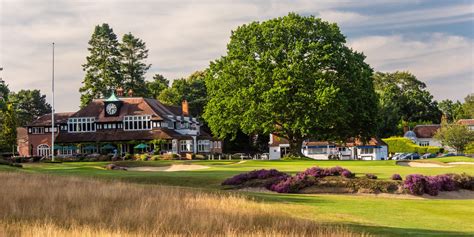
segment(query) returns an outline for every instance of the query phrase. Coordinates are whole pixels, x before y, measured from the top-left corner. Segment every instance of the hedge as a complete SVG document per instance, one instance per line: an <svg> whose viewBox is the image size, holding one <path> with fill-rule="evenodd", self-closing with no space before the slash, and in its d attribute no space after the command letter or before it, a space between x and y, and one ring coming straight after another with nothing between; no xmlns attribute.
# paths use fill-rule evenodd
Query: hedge
<svg viewBox="0 0 474 237"><path fill-rule="evenodd" d="M415 153L415 152L420 154L429 153L440 153L442 148L433 146L420 146L415 144L414 142L407 138L403 137L392 137L390 138L382 139L384 142L388 144L388 148L390 153Z"/></svg>

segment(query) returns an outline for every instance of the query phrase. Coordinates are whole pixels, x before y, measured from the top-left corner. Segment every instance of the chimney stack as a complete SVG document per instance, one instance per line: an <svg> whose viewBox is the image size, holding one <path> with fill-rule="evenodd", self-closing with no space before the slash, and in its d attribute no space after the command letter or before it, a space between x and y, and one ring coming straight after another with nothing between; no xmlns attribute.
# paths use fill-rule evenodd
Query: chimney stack
<svg viewBox="0 0 474 237"><path fill-rule="evenodd" d="M182 115L185 117L189 116L189 109L187 100L183 100L182 103Z"/></svg>
<svg viewBox="0 0 474 237"><path fill-rule="evenodd" d="M133 90L131 89L129 89L127 94L129 98L130 97L133 97Z"/></svg>
<svg viewBox="0 0 474 237"><path fill-rule="evenodd" d="M122 97L124 96L124 89L122 87L118 87L116 90L116 92L117 96Z"/></svg>

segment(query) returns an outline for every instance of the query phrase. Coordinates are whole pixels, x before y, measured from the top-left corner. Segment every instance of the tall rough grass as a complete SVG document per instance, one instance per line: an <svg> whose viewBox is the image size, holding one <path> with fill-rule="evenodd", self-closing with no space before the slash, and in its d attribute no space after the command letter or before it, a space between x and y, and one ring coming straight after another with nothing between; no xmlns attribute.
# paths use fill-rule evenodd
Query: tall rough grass
<svg viewBox="0 0 474 237"><path fill-rule="evenodd" d="M209 193L188 189L159 186L149 186L118 182L93 180L80 178L10 173L0 173L1 186L0 191L0 236L139 236L162 235L213 236L219 235L234 236L248 235L262 236L355 236L360 234L353 233L344 227L324 225L307 220L291 218L276 210L269 204L259 203L234 194L222 193Z"/></svg>

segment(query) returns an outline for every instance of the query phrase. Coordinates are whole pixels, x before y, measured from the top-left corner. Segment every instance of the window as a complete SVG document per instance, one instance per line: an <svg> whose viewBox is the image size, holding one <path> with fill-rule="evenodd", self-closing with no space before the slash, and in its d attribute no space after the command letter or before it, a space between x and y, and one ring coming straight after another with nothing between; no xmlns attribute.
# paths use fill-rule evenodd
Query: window
<svg viewBox="0 0 474 237"><path fill-rule="evenodd" d="M420 141L419 144L419 146L429 146L429 141Z"/></svg>
<svg viewBox="0 0 474 237"><path fill-rule="evenodd" d="M44 127L33 127L32 130L32 134L44 134L45 132L45 131Z"/></svg>
<svg viewBox="0 0 474 237"><path fill-rule="evenodd" d="M37 147L37 155L40 156L45 157L49 156L50 152L50 150L49 146L45 144L42 144Z"/></svg>
<svg viewBox="0 0 474 237"><path fill-rule="evenodd" d="M374 152L374 148L361 148L360 151L361 149L361 154L373 154Z"/></svg>
<svg viewBox="0 0 474 237"><path fill-rule="evenodd" d="M308 147L308 154L326 154L327 152L327 147Z"/></svg>
<svg viewBox="0 0 474 237"><path fill-rule="evenodd" d="M151 116L149 115L140 115L136 116L125 116L123 121L124 129L125 130L151 130Z"/></svg>
<svg viewBox="0 0 474 237"><path fill-rule="evenodd" d="M192 152L193 150L193 140L181 140L180 143L180 152Z"/></svg>
<svg viewBox="0 0 474 237"><path fill-rule="evenodd" d="M68 132L95 132L96 130L95 118L91 117L86 117L82 118L69 118L68 121Z"/></svg>
<svg viewBox="0 0 474 237"><path fill-rule="evenodd" d="M210 150L210 141L208 140L199 140L198 143L198 152L209 152Z"/></svg>

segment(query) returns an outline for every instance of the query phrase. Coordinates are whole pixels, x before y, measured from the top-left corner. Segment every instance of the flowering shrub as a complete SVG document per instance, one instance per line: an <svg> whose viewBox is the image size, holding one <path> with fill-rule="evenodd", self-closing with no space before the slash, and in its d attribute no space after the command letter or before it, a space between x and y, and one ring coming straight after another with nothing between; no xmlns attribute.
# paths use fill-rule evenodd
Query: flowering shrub
<svg viewBox="0 0 474 237"><path fill-rule="evenodd" d="M408 190L409 193L416 195L423 195L425 192L425 185L426 181L424 176L419 174L412 174L414 175L410 175L406 176L404 183L404 188Z"/></svg>
<svg viewBox="0 0 474 237"><path fill-rule="evenodd" d="M270 186L269 189L276 192L283 193L295 193L299 191L304 188L311 186L315 183L317 178L323 178L329 176L343 176L348 178L353 177L353 174L348 170L338 166L334 167L328 168L313 167L309 168L304 171L293 176L288 177Z"/></svg>
<svg viewBox="0 0 474 237"><path fill-rule="evenodd" d="M376 175L372 174L368 173L370 174L366 174L366 178L371 179L377 179L378 177Z"/></svg>
<svg viewBox="0 0 474 237"><path fill-rule="evenodd" d="M282 179L288 177L288 175L275 169L265 170L267 169L260 169L262 170L257 170L251 171L247 173L242 173L225 180L222 184L223 185L239 185L244 183L250 180L257 179L261 179L278 178Z"/></svg>
<svg viewBox="0 0 474 237"><path fill-rule="evenodd" d="M402 180L402 177L398 174L393 174L391 177L392 180Z"/></svg>
<svg viewBox="0 0 474 237"><path fill-rule="evenodd" d="M341 176L345 177L346 178L351 178L355 177L355 174L354 174L348 170L344 170L343 172L342 170Z"/></svg>
<svg viewBox="0 0 474 237"><path fill-rule="evenodd" d="M463 186L458 185L451 175L446 175L448 174L433 176L425 176L417 174L413 175L408 175L404 183L404 188L408 190L410 194L421 195L425 193L434 196L438 195L439 191L454 191Z"/></svg>

